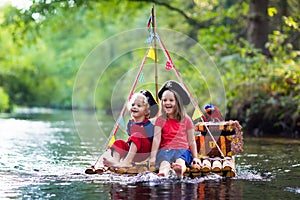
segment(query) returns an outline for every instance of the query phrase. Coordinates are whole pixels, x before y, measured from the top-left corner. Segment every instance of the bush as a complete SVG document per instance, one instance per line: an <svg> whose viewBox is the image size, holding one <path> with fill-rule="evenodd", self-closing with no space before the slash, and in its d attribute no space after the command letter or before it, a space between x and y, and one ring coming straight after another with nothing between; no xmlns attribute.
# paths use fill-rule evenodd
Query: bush
<svg viewBox="0 0 300 200"><path fill-rule="evenodd" d="M292 137L299 137L300 127L300 76L299 59L291 53L290 56L279 51L273 52L273 59L267 59L258 52L250 51L248 46L248 53L237 56L224 63L221 62L228 72L225 77L225 81L226 85L228 102L228 109L227 118L234 118L244 122L246 132L259 136L270 134L271 135L282 135Z"/></svg>

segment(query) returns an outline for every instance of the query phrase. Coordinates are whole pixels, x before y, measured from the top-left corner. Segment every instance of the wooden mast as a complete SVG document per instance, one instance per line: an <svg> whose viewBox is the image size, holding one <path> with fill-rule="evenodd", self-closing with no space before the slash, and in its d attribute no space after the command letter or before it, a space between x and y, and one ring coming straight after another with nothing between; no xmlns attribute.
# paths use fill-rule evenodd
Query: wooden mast
<svg viewBox="0 0 300 200"><path fill-rule="evenodd" d="M156 35L156 29L155 25L156 27L155 11L155 6L153 3L152 11L151 16L152 14L152 23L154 39L153 41L154 45L154 52L155 68L155 82L156 98L157 103L158 101L158 75L157 58L157 45L156 38L157 40Z"/></svg>

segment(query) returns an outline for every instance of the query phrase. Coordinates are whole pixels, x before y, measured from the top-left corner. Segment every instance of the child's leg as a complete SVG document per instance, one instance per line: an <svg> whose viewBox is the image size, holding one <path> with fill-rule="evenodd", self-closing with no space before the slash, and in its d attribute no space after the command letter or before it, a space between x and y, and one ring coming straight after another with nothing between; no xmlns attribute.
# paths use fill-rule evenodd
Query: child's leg
<svg viewBox="0 0 300 200"><path fill-rule="evenodd" d="M130 146L129 151L128 153L124 159L119 165L119 167L128 167L132 166L132 162L137 152L137 147L135 143L133 141Z"/></svg>
<svg viewBox="0 0 300 200"><path fill-rule="evenodd" d="M112 157L112 154L111 149L109 149L103 153L98 160L94 167L96 169L102 168L104 167L103 158L108 158Z"/></svg>
<svg viewBox="0 0 300 200"><path fill-rule="evenodd" d="M169 162L167 161L163 161L160 163L159 172L157 175L160 176L167 176L170 170L171 166Z"/></svg>
<svg viewBox="0 0 300 200"><path fill-rule="evenodd" d="M113 158L116 162L120 162L121 158L121 155L116 151L112 151L112 160Z"/></svg>
<svg viewBox="0 0 300 200"><path fill-rule="evenodd" d="M121 158L125 157L127 151L128 153L129 149L128 143L122 140L116 140L113 144L110 149L111 149L112 155L109 157L104 157L103 160L104 166L110 167L115 165L120 162Z"/></svg>
<svg viewBox="0 0 300 200"><path fill-rule="evenodd" d="M180 158L176 160L175 163L172 164L172 168L173 168L177 176L177 177L181 179L183 177L183 173L186 171L186 167L185 162L183 159Z"/></svg>
<svg viewBox="0 0 300 200"><path fill-rule="evenodd" d="M120 162L120 154L118 152L114 152L113 155L113 159L105 159L105 164L106 166L119 167L130 167L132 166L132 162L135 156L137 151L137 147L136 147L135 143L132 142L130 146L129 151L126 156L122 162Z"/></svg>
<svg viewBox="0 0 300 200"><path fill-rule="evenodd" d="M117 151L113 150L112 151L112 156L108 157L103 157L103 162L104 166L109 167L115 167L118 163L119 165L120 159L121 161L121 156Z"/></svg>

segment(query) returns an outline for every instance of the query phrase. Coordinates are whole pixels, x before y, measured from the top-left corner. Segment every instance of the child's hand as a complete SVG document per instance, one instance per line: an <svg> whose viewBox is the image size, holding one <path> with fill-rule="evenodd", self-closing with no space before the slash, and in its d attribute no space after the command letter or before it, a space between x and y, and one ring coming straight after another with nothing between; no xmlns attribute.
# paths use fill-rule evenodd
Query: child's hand
<svg viewBox="0 0 300 200"><path fill-rule="evenodd" d="M154 166L155 165L156 157L150 157L148 161L149 162L149 166Z"/></svg>
<svg viewBox="0 0 300 200"><path fill-rule="evenodd" d="M155 157L153 158L150 157L148 160L148 168L151 172L155 172L156 170L155 164L155 160L156 158Z"/></svg>

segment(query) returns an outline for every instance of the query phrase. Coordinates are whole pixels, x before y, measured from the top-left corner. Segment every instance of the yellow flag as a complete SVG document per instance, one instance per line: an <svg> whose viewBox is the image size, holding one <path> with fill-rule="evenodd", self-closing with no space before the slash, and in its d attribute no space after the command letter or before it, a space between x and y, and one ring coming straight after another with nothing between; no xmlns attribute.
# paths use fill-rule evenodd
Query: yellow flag
<svg viewBox="0 0 300 200"><path fill-rule="evenodd" d="M115 141L115 136L111 136L113 137L111 138L108 146L111 147L112 145Z"/></svg>
<svg viewBox="0 0 300 200"><path fill-rule="evenodd" d="M203 115L201 111L198 106L197 106L194 111L192 118L194 120L199 118Z"/></svg>
<svg viewBox="0 0 300 200"><path fill-rule="evenodd" d="M147 57L152 59L155 60L155 52L153 48L151 46L148 52Z"/></svg>

